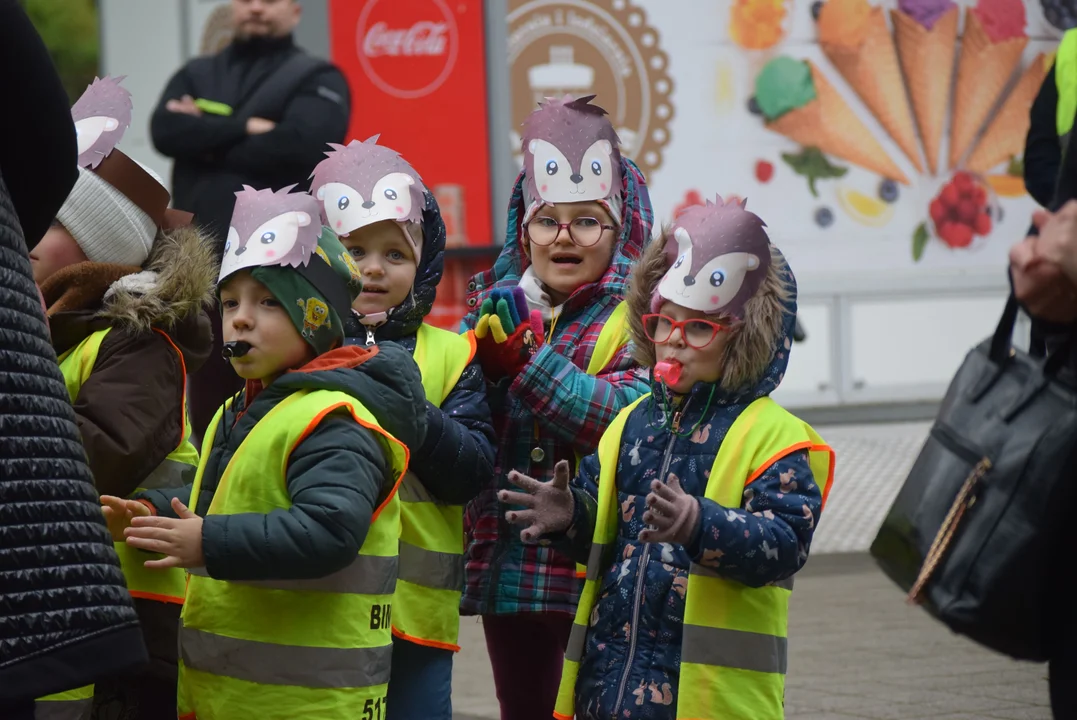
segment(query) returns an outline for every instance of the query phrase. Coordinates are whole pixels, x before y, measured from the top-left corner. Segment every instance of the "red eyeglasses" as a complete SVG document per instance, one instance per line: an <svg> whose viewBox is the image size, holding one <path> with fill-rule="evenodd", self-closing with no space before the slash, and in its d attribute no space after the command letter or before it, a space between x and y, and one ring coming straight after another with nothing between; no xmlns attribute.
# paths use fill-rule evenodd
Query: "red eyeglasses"
<svg viewBox="0 0 1077 720"><path fill-rule="evenodd" d="M679 321L662 314L644 314L642 318L645 332L648 338L656 344L667 344L672 337L674 330L680 330L682 337L687 345L694 349L701 350L708 346L720 332L724 331L729 328L721 324L700 318L695 318Z"/></svg>

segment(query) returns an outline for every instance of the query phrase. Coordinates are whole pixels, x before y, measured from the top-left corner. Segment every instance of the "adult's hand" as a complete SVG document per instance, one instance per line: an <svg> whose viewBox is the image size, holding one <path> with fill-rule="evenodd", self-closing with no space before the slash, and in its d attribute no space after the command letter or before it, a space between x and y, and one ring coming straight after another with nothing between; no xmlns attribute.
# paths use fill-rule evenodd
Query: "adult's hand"
<svg viewBox="0 0 1077 720"><path fill-rule="evenodd" d="M167 101L166 108L168 111L196 116L202 116L202 110L196 104L192 96L188 95L184 95L179 99L171 99Z"/></svg>
<svg viewBox="0 0 1077 720"><path fill-rule="evenodd" d="M275 129L276 123L267 119L256 117L247 119L246 128L248 135L255 135L267 133Z"/></svg>
<svg viewBox="0 0 1077 720"><path fill-rule="evenodd" d="M1033 236L1012 247L1010 254L1011 272L1015 296L1035 319L1055 323L1072 323L1077 321L1077 291L1060 266L1043 257L1040 246L1040 238Z"/></svg>
<svg viewBox="0 0 1077 720"><path fill-rule="evenodd" d="M1077 200L1070 200L1057 212L1052 214L1045 211L1039 211L1034 214L1033 221L1039 231L1039 237L1036 243L1036 249L1038 254L1061 269L1073 285L1077 289Z"/></svg>

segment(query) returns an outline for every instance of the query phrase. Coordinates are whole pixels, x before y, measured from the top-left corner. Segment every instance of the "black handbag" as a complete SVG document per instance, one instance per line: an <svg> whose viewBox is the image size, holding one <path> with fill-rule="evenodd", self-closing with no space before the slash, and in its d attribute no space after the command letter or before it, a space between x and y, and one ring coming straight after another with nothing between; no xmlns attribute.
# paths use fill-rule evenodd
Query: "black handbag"
<svg viewBox="0 0 1077 720"><path fill-rule="evenodd" d="M990 648L1019 659L1046 661L1057 617L1048 611L1056 601L1059 569L1066 569L1067 550L1056 541L1077 472L1077 385L1069 365L1070 341L1044 358L1034 358L1012 347L1011 338L1019 306L1012 293L994 336L971 351L951 383L930 434L869 551L887 575L918 603L952 630Z"/></svg>

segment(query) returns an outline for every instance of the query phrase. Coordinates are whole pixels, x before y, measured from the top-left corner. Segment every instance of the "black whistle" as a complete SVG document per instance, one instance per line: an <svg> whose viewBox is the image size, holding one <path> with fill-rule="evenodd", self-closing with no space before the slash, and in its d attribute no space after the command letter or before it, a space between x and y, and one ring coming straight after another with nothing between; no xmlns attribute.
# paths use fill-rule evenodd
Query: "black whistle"
<svg viewBox="0 0 1077 720"><path fill-rule="evenodd" d="M248 342L242 341L224 342L222 350L222 356L224 359L237 358L244 356L250 351L251 346Z"/></svg>

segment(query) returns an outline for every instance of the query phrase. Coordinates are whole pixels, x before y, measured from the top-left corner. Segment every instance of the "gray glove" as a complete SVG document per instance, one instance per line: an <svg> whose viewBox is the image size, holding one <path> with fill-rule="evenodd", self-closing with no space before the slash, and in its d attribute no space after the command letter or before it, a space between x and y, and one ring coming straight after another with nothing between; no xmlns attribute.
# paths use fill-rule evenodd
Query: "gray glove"
<svg viewBox="0 0 1077 720"><path fill-rule="evenodd" d="M522 506L524 510L510 510L505 513L506 521L525 527L520 533L521 541L533 545L544 535L567 531L571 525L576 502L569 487L569 467L567 461L563 460L555 464L553 481L541 482L515 471L508 472L508 481L527 492L522 493L503 490L497 496L503 504Z"/></svg>
<svg viewBox="0 0 1077 720"><path fill-rule="evenodd" d="M658 543L666 542L684 545L690 542L700 521L701 512L699 502L694 496L685 493L677 476L670 473L666 484L658 480L652 481L652 491L646 498L647 510L643 516L643 521L649 525L641 531L638 538L641 542Z"/></svg>

